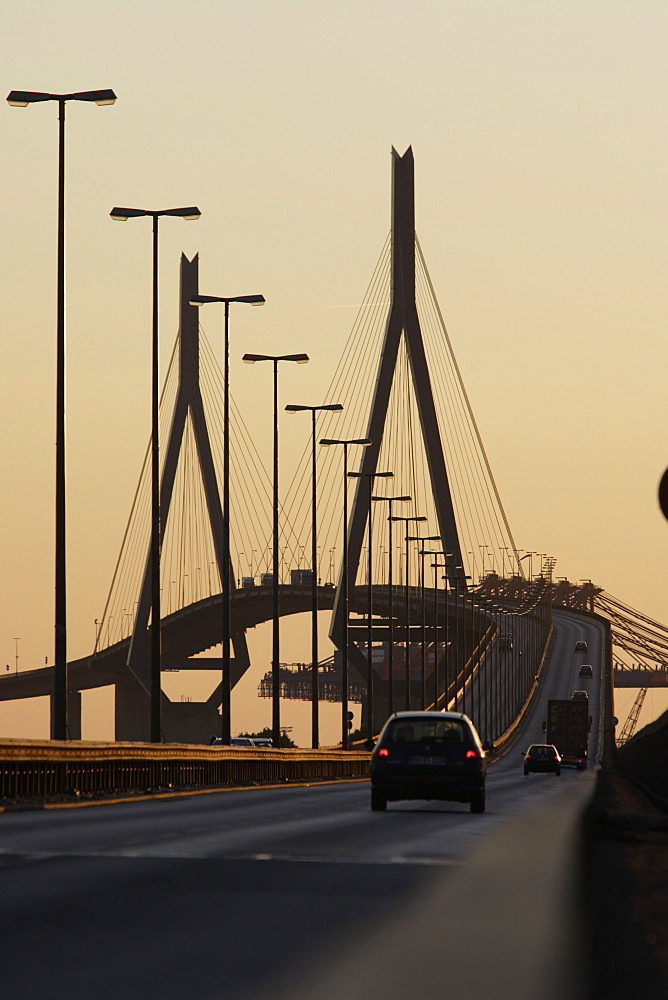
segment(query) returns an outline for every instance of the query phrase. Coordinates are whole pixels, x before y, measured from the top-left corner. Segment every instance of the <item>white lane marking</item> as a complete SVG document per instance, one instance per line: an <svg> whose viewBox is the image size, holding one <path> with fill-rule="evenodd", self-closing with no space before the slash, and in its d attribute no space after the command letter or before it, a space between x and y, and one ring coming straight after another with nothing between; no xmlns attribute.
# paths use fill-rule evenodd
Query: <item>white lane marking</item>
<svg viewBox="0 0 668 1000"><path fill-rule="evenodd" d="M431 866L457 866L468 863L454 858L395 856L387 858L374 859L368 858L301 856L285 854L273 854L262 853L243 856L238 856L235 860L278 861L287 861L301 863L312 863L346 865L408 865Z"/></svg>
<svg viewBox="0 0 668 1000"><path fill-rule="evenodd" d="M135 858L139 857L170 858L181 860L202 859L222 861L277 861L312 864L386 866L401 865L405 866L442 867L459 866L468 863L452 858L396 856L374 860L370 858L301 856L285 854L222 855L200 854L190 853L189 855L127 850L115 851L58 853L48 852L20 852L0 850L0 855L13 856L25 861L55 860L61 858L91 858L110 857Z"/></svg>
<svg viewBox="0 0 668 1000"><path fill-rule="evenodd" d="M302 856L286 854L274 854L262 853L246 855L220 855L194 852L183 854L150 849L138 850L127 848L112 850L59 852L25 851L0 849L0 856L14 857L24 861L37 861L76 858L167 858L184 861L201 859L221 861L283 861L312 864L383 866L408 865L434 867L460 866L469 863L456 858L417 856L393 856L386 858L375 859L371 858Z"/></svg>

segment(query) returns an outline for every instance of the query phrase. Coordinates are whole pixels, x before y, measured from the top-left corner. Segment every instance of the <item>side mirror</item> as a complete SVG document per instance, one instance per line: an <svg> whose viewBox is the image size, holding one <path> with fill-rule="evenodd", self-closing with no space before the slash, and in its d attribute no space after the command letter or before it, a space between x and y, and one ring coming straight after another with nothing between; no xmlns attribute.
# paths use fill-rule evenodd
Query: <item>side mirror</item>
<svg viewBox="0 0 668 1000"><path fill-rule="evenodd" d="M524 757L526 756L526 752L522 751L524 752L521 752L521 756Z"/></svg>

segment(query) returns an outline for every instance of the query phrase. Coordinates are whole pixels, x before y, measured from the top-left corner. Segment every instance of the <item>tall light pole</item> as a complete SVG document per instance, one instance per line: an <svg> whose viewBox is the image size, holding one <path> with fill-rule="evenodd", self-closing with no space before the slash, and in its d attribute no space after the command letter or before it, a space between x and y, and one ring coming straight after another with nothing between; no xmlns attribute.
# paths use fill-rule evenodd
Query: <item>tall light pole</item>
<svg viewBox="0 0 668 1000"><path fill-rule="evenodd" d="M152 384L151 402L152 424L151 451L151 506L152 518L150 555L151 577L151 619L150 642L151 658L150 681L150 741L158 744L162 739L161 682L161 655L160 632L161 615L160 600L160 566L162 535L160 511L159 446L159 308L158 285L158 240L159 220L160 216L172 216L190 220L199 219L201 214L196 206L161 210L114 207L109 214L113 220L124 222L131 218L149 216L152 220Z"/></svg>
<svg viewBox="0 0 668 1000"><path fill-rule="evenodd" d="M410 583L409 560L409 522L423 522L428 519L424 516L393 516L392 520L405 522L405 586L406 608L406 635L405 658L405 704L406 710L411 710L410 669L410 604L409 591Z"/></svg>
<svg viewBox="0 0 668 1000"><path fill-rule="evenodd" d="M527 557L530 561L530 567L529 586L527 589L527 594L530 595L531 591L531 561L532 553L527 551L524 556L519 557L518 562L518 567L524 577L523 568L521 564ZM526 577L523 578L526 580Z"/></svg>
<svg viewBox="0 0 668 1000"><path fill-rule="evenodd" d="M101 106L115 104L116 96L112 89L63 94L37 92L11 91L7 98L8 105L15 107L27 107L30 103L57 101L59 110L57 260L57 338L56 361L56 470L55 493L55 656L53 706L51 728L51 738L63 740L68 738L67 696L68 692L66 597L66 477L65 454L65 104L71 100L92 103Z"/></svg>
<svg viewBox="0 0 668 1000"><path fill-rule="evenodd" d="M462 713L466 714L466 693L465 689L466 681L465 637L466 617L465 613L466 583L471 577L465 574L463 566L459 565L454 568L457 574L455 582L456 586L455 602L456 630L455 673L455 707L456 709L459 680L459 671L460 635L464 649L464 655L462 659L462 699L461 709ZM460 633L459 614L460 581L464 585L461 589L462 599L462 629Z"/></svg>
<svg viewBox="0 0 668 1000"><path fill-rule="evenodd" d="M311 531L312 553L311 557L312 573L312 660L311 668L312 686L312 748L318 749L319 745L319 711L318 688L318 611L317 548L317 501L316 478L317 465L316 460L316 414L321 411L339 411L343 409L342 404L325 404L318 406L309 406L290 404L285 409L290 412L310 411L312 419L312 527Z"/></svg>
<svg viewBox="0 0 668 1000"><path fill-rule="evenodd" d="M437 561L431 564L434 571L434 670L433 674L434 696L434 710L438 710L440 695L438 664L438 599L439 595L438 584L438 570L444 568L446 564ZM430 554L438 556L444 553L435 551ZM446 606L446 616L447 614L447 604Z"/></svg>
<svg viewBox="0 0 668 1000"><path fill-rule="evenodd" d="M368 483L368 577L367 583L368 597L367 658L367 697L368 701L367 722L367 744L369 748L373 745L374 723L373 700L373 654L372 650L373 628L372 622L373 604L372 577L372 499L373 485L375 478L390 478L394 477L394 472L349 472L348 477L365 478Z"/></svg>
<svg viewBox="0 0 668 1000"><path fill-rule="evenodd" d="M489 646L488 639L490 603L491 599L484 595L480 594L477 596L478 618L479 627L481 616L483 616L484 642L483 650L485 667L485 677L484 688L485 696L483 705L482 700L480 682L478 688L479 718L480 730L483 734L486 741L490 741L489 732L490 691L489 684ZM479 679L482 666L482 660L478 667L479 673Z"/></svg>
<svg viewBox="0 0 668 1000"><path fill-rule="evenodd" d="M349 750L348 705L348 615L349 593L348 564L348 448L351 444L366 447L370 446L373 442L369 438L356 438L352 439L321 439L320 444L324 446L343 445L344 462L343 475L343 549L341 583L341 587L343 602L343 629L341 653L342 673L341 685L342 689L342 749Z"/></svg>
<svg viewBox="0 0 668 1000"><path fill-rule="evenodd" d="M388 714L392 715L394 711L394 679L393 660L394 646L393 623L393 572L392 503L397 502L406 502L411 501L412 497L406 495L391 497L372 497L373 501L388 501L388 524L389 528L388 549L388 613L389 631L388 654Z"/></svg>
<svg viewBox="0 0 668 1000"><path fill-rule="evenodd" d="M225 307L224 314L224 402L223 425L223 526L221 575L222 599L222 666L221 733L224 745L230 745L231 737L231 684L230 651L231 619L230 606L231 589L230 584L230 419L229 415L230 393L229 362L229 311L230 303L243 303L261 307L265 302L264 295L258 294L228 297L197 295L189 300L189 305L198 307L210 303L223 303Z"/></svg>
<svg viewBox="0 0 668 1000"><path fill-rule="evenodd" d="M272 740L275 748L280 747L280 640L279 607L279 478L278 423L278 367L281 360L302 364L310 361L306 353L277 356L272 356L246 353L241 360L249 364L270 360L273 366L273 500L272 591Z"/></svg>
<svg viewBox="0 0 668 1000"><path fill-rule="evenodd" d="M485 556L487 551L489 547L488 545L480 544L479 546L481 553L482 565L481 578L484 582L485 576Z"/></svg>
<svg viewBox="0 0 668 1000"><path fill-rule="evenodd" d="M450 552L442 552L445 561L444 588L444 603L445 607L444 630L445 660L445 676L444 680L445 700L445 710L448 711L449 699L449 681L450 677L449 673L450 643L448 609L448 592L451 586L451 574L450 570L451 564L454 554Z"/></svg>
<svg viewBox="0 0 668 1000"><path fill-rule="evenodd" d="M435 554L428 550L420 549L418 553L421 561L420 572L421 612L422 623L421 634L421 706L423 710L426 708L426 653L425 649L426 637L426 625L425 621L426 617L425 598L425 573L424 558L426 554ZM412 536L411 540L422 541L441 541L441 536Z"/></svg>

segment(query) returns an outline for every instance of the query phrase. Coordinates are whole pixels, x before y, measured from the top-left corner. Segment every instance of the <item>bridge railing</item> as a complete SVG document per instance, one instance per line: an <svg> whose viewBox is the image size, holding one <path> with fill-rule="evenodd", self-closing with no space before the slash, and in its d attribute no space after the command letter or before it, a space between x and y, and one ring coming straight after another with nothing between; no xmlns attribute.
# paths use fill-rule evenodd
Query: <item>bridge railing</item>
<svg viewBox="0 0 668 1000"><path fill-rule="evenodd" d="M370 754L365 751L347 751L262 750L182 745L69 743L54 741L0 742L0 802L5 806L31 800L49 802L85 800L99 797L169 793L181 790L213 789L248 785L352 779L368 777Z"/></svg>
<svg viewBox="0 0 668 1000"><path fill-rule="evenodd" d="M501 742L523 714L543 665L552 630L550 591L547 586L539 586L521 600L502 597L495 600L472 591L460 604L459 612L471 627L461 630L471 637L469 644L457 640L455 649L449 653L446 668L447 684L439 706L465 710L472 718L483 738L494 743Z"/></svg>

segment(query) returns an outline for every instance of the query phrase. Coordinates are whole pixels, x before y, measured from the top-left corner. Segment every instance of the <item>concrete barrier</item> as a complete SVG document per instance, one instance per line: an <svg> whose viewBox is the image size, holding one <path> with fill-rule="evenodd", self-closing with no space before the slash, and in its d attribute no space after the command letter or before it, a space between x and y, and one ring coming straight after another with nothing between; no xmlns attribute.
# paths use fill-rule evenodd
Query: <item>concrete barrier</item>
<svg viewBox="0 0 668 1000"><path fill-rule="evenodd" d="M313 970L312 978L277 991L278 1000L404 1000L415 997L448 997L478 1000L585 1000L587 984L587 964L581 922L582 861L581 856L581 822L596 781L591 771L578 776L536 807L483 842L482 846L458 868L436 873L430 887L409 901L399 915L389 915L386 923L376 926L345 954L339 954L331 964Z"/></svg>

